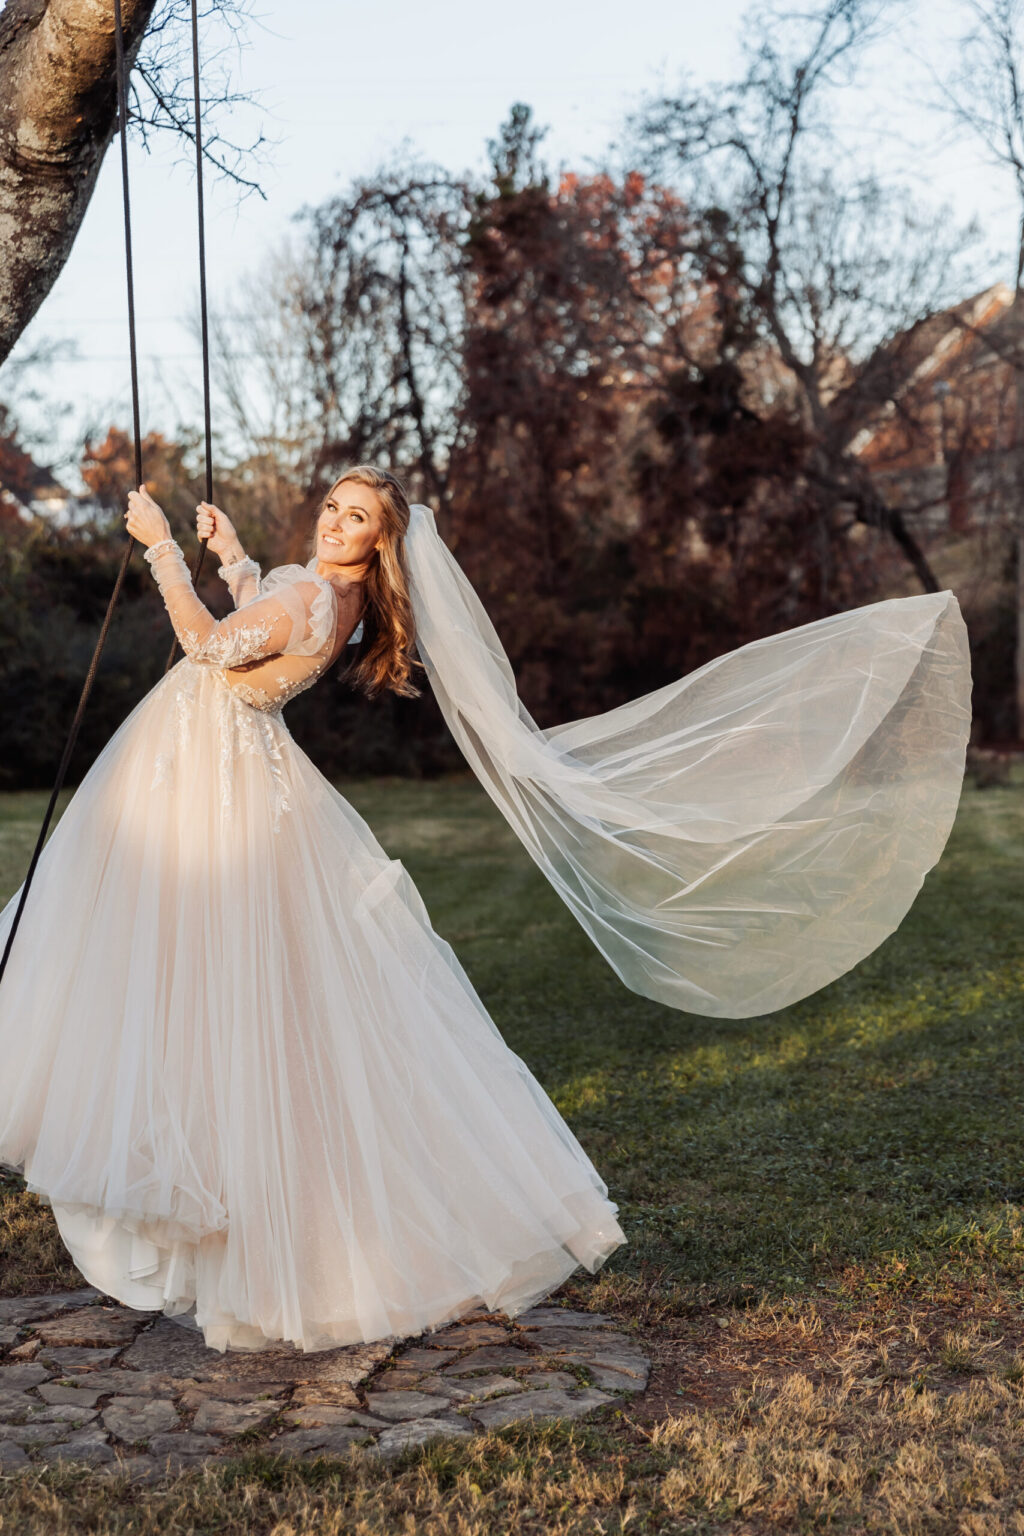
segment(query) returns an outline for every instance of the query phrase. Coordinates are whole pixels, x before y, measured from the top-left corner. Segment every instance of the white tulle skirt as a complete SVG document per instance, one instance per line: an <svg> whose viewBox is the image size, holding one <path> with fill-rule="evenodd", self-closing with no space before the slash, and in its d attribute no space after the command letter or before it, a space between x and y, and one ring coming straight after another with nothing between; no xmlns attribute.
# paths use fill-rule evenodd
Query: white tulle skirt
<svg viewBox="0 0 1024 1536"><path fill-rule="evenodd" d="M42 855L0 992L0 1161L23 1170L29 1188L51 1205L66 1243L85 1279L128 1305L194 1319L211 1347L252 1349L285 1339L305 1350L420 1333L482 1305L513 1315L550 1292L581 1265L594 1272L624 1239L605 1183L526 1065L504 1043L449 945L436 935L410 877L293 741L283 721L240 702L216 671L183 660L137 705L84 778ZM0 913L0 945L12 922L16 898Z"/></svg>

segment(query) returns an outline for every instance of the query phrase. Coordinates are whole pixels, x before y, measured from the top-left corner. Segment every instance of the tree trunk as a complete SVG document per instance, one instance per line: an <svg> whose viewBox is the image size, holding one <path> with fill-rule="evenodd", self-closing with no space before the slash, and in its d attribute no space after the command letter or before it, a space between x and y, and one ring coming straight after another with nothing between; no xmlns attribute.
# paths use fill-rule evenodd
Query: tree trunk
<svg viewBox="0 0 1024 1536"><path fill-rule="evenodd" d="M92 194L103 157L117 127L117 102L113 0L9 0L0 16L0 285L0 364L4 361L49 292L66 261ZM122 0L126 64L130 70L157 0Z"/></svg>
<svg viewBox="0 0 1024 1536"><path fill-rule="evenodd" d="M1024 740L1024 356L1022 352L1024 327L1024 214L1019 229L1017 275L1012 311L1012 351L1014 366L1014 404L1013 479L1015 498L1012 521L1016 556L1016 624L1015 669L1016 739Z"/></svg>
<svg viewBox="0 0 1024 1536"><path fill-rule="evenodd" d="M1016 547L1016 636L1015 659L1016 737L1018 741L1024 740L1024 369L1019 363L1015 373L1015 424L1014 481L1016 493L1013 522Z"/></svg>

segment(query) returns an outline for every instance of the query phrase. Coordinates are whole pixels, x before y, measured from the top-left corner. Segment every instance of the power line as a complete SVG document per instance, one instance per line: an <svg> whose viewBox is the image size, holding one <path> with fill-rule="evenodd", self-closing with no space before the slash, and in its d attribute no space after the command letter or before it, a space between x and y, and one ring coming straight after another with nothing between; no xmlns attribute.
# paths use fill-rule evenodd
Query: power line
<svg viewBox="0 0 1024 1536"><path fill-rule="evenodd" d="M95 362L124 363L124 353L115 354L81 354L60 360L59 367L64 367ZM195 362L201 358L201 352L171 354L162 352L153 352L143 348L147 360L154 362ZM257 351L252 352L218 352L216 356L233 361L246 361L264 358L267 354ZM300 350L284 353L278 348L274 348L274 356L286 355L295 358L303 358L306 354Z"/></svg>
<svg viewBox="0 0 1024 1536"><path fill-rule="evenodd" d="M54 315L45 317L45 323L66 325L71 327L89 325L123 325L123 317L93 315L78 317ZM137 324L175 323L180 324L190 323L189 319L180 315L151 315L137 317ZM218 317L225 320L252 321L266 319L265 313L251 312L218 311ZM40 328L44 318L40 317Z"/></svg>

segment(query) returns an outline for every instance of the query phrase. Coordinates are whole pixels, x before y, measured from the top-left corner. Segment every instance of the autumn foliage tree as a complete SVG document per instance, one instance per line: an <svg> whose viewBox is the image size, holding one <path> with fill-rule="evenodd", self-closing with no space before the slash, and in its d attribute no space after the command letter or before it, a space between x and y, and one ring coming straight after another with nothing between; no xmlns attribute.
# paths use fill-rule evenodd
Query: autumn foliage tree
<svg viewBox="0 0 1024 1536"><path fill-rule="evenodd" d="M22 509L31 499L36 464L22 442L20 428L9 406L0 401L0 521L9 524L16 522Z"/></svg>
<svg viewBox="0 0 1024 1536"><path fill-rule="evenodd" d="M520 105L490 145L490 173L479 182L452 178L435 166L394 166L301 215L287 262L276 262L255 360L268 401L288 397L288 454L295 466L294 531L277 546L290 559L306 546L310 516L323 490L348 462L369 458L392 464L438 509L440 527L481 594L513 661L526 703L544 723L591 711L664 682L731 645L871 598L892 562L879 537L926 583L935 584L917 544L846 448L851 434L891 397L892 381L870 344L917 317L948 253L929 230L906 225L898 275L887 286L880 260L857 280L856 252L881 252L884 208L870 186L851 193L806 177L795 200L775 183L786 210L775 236L779 263L747 203L726 208L700 185L656 176L653 149L647 173L551 176L541 152L543 134ZM686 144L675 104L650 129L653 145L678 158ZM298 352L302 365L285 374L281 360ZM768 260L775 287L757 278Z"/></svg>
<svg viewBox="0 0 1024 1536"><path fill-rule="evenodd" d="M461 431L450 474L449 535L512 655L526 700L547 721L581 714L668 682L723 649L870 597L875 575L862 543L829 523L813 468L818 444L739 275L744 255L733 227L719 212L689 205L674 191L641 175L564 177L552 188L538 163L530 118L514 114L493 149L494 185L479 201L464 244L469 274Z"/></svg>
<svg viewBox="0 0 1024 1536"><path fill-rule="evenodd" d="M293 236L253 278L243 339L230 316L214 316L219 437L215 495L263 566L308 558L311 519L323 493L347 463L370 460L393 466L437 512L439 528L482 597L513 663L523 701L543 726L594 713L656 688L734 646L878 596L898 561L921 585L935 585L924 550L850 448L851 436L895 399L908 335L943 286L949 249L926 224L891 223L892 207L873 190L807 174L794 195L784 152L727 184L732 200L712 196L699 179L657 173L702 144L728 153L728 122L683 99L662 104L648 128L655 148L642 171L554 176L541 157L542 136L526 107L516 107L490 146L490 169L479 179L452 177L438 167L396 164L297 216ZM322 686L294 701L291 729L328 772L429 772L460 761L430 697L367 704L344 686L343 663ZM198 438L152 435L144 443L145 474L188 545L202 486ZM134 475L128 435L113 427L103 442L87 445L81 473L114 525ZM800 87L771 50L761 56L761 92ZM166 631L157 600L147 586L129 625ZM148 675L141 644L124 674L123 698L137 694ZM827 0L831 27L853 17L858 0ZM895 263L885 245L898 226L905 242ZM203 590L215 605L226 599L215 578Z"/></svg>
<svg viewBox="0 0 1024 1536"><path fill-rule="evenodd" d="M494 619L518 668L524 698L544 719L571 714L614 698L616 665L630 642L630 547L637 534L638 512L630 487L630 459L639 416L680 316L680 288L689 323L695 278L689 271L690 219L678 201L632 176L619 185L609 177L564 177L553 187L536 161L536 137L527 116L515 113L493 149L494 185L478 196L463 248L470 281L467 303L461 428L452 463L446 533Z"/></svg>
<svg viewBox="0 0 1024 1536"><path fill-rule="evenodd" d="M183 441L172 441L159 431L143 435L141 450L147 488L158 499L170 518L178 523L191 520L198 494L192 495L195 484L188 463L191 445ZM126 432L111 425L103 442L84 444L79 471L96 504L106 513L119 518L123 513L129 492L135 487L133 442Z"/></svg>

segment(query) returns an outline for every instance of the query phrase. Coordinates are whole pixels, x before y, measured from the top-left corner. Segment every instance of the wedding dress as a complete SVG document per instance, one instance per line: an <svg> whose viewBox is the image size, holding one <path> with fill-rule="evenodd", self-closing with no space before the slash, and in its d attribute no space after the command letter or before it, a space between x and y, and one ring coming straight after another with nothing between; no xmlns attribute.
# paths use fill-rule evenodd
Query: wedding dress
<svg viewBox="0 0 1024 1536"><path fill-rule="evenodd" d="M605 1183L524 1063L506 1047L450 947L436 935L409 876L291 739L280 709L322 673L339 637L336 593L311 562L261 574L250 559L221 569L237 608L218 624L199 601L172 541L146 551L185 656L130 714L87 773L43 852L0 993L0 1154L47 1203L82 1274L127 1304L193 1320L213 1347L259 1348L282 1338L307 1349L422 1332L481 1304L516 1315L583 1265L593 1273L625 1239ZM668 686L603 715L542 731L528 716L497 633L423 507L415 506L406 543L418 650L443 714L471 767L538 865L627 986L674 1007L731 1018L770 1012L813 992L856 964L898 926L945 844L958 806L971 716L970 658L963 618L951 591L885 600L740 647ZM18 893L0 916L2 944Z"/></svg>
<svg viewBox="0 0 1024 1536"><path fill-rule="evenodd" d="M410 877L294 742L280 715L284 703L316 680L335 644L336 591L309 566L279 566L261 581L251 560L221 568L239 608L217 624L197 600L176 544L147 550L186 654L127 717L86 774L43 851L0 993L0 1161L23 1169L28 1188L51 1205L63 1238L85 1280L128 1305L193 1318L213 1348L258 1348L285 1339L306 1350L422 1332L482 1305L514 1314L547 1294L582 1264L593 1272L625 1238L603 1180L524 1062L506 1046L450 946L436 934ZM15 896L0 916L0 945L14 914Z"/></svg>

